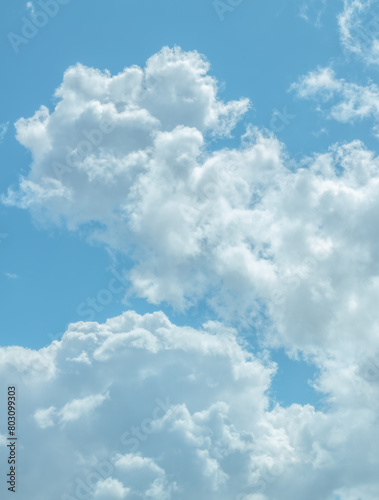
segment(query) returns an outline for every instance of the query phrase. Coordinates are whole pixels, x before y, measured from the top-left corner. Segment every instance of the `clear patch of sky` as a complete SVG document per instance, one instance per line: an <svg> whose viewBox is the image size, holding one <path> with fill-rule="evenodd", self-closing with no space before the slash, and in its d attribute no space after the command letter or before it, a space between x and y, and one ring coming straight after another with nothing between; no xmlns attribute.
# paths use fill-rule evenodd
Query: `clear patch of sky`
<svg viewBox="0 0 379 500"><path fill-rule="evenodd" d="M270 356L271 360L277 363L278 368L270 388L270 395L272 400L272 404L277 403L283 406L288 406L292 404L297 404L304 405L308 404L314 406L316 410L325 409L325 394L321 394L313 388L312 384L316 379L319 373L318 369L313 365L301 359L296 360L289 357L282 348L270 352Z"/></svg>

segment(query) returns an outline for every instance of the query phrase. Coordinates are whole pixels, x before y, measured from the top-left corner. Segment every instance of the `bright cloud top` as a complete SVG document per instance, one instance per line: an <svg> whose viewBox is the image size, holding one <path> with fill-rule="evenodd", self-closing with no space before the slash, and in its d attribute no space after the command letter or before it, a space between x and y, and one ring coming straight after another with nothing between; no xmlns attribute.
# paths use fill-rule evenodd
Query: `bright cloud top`
<svg viewBox="0 0 379 500"><path fill-rule="evenodd" d="M351 380L345 386L345 403L342 407L332 397L329 412L317 412L310 406L270 407L269 390L275 367L266 360L256 358L240 345L235 331L211 321L200 330L172 325L163 313L140 315L130 311L103 324L81 322L70 325L62 339L39 351L14 347L0 348L0 374L19 384L23 407L18 424L23 436L20 470L24 480L19 486L19 498L65 500L139 498L162 500L191 499L286 500L331 500L339 494L342 500L354 499L358 487L362 500L376 500L375 492L379 486L376 471L379 465L375 448L379 432L376 416L379 388L351 373ZM53 478L40 489L40 470L46 477ZM0 439L0 454L6 453L6 441ZM351 383L355 376L361 385ZM334 366L336 377L340 367Z"/></svg>

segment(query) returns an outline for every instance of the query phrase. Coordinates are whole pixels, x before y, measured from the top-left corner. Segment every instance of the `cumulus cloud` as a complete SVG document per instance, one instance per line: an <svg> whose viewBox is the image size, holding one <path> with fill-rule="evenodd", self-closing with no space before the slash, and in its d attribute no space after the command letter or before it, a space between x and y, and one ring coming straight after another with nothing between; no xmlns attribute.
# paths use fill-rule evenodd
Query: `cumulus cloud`
<svg viewBox="0 0 379 500"><path fill-rule="evenodd" d="M269 392L274 370L263 354L260 360L248 353L238 341L235 332L219 323L208 322L201 331L174 327L162 313L142 317L130 312L101 324L87 322L72 325L61 340L38 352L16 347L0 348L0 368L5 373L20 377L25 385L25 448L32 453L43 443L44 469L59 480L43 492L50 499L67 490L62 500L83 497L182 499L202 498L266 500L274 498L322 500L351 499L359 493L363 500L376 500L378 459L376 452L379 366L378 313L379 285L377 260L379 240L376 228L379 194L379 158L359 141L331 146L328 151L295 162L274 134L249 126L236 147L219 146L219 137L227 138L250 105L246 99L224 103L217 94L217 81L208 75L209 65L198 53L166 48L148 60L144 70L134 65L115 76L79 65L68 69L56 94L58 101L52 112L43 106L31 117L16 122L17 140L31 151L33 159L29 174L2 201L28 209L39 221L66 225L69 230L84 229L90 237L129 257L133 264L126 272L131 292L156 304L165 302L182 311L203 301L226 324L238 324L258 333L261 346L284 347L293 356L303 356L320 370L314 385L325 397L325 411L298 405L282 408L270 400ZM375 114L376 86L362 89L338 79L329 67L307 75L294 87L302 98L321 96L325 103L336 97L351 103L333 111L342 121ZM40 498L40 488L30 488L39 476L34 468L22 472L33 498ZM47 451L63 450L55 463Z"/></svg>
<svg viewBox="0 0 379 500"><path fill-rule="evenodd" d="M29 176L22 179L18 191L9 191L4 203L27 207L40 220L66 224L69 229L85 228L91 237L130 257L134 263L126 272L131 292L156 304L165 302L182 311L204 300L217 316L230 323L253 326L267 345L285 346L288 350L316 358L327 348L337 356L349 356L356 352L358 318L367 318L367 312L378 297L376 256L379 239L372 222L376 220L379 179L377 157L358 141L332 146L328 152L295 162L288 155L283 144L272 134L249 126L238 148L218 147L213 138L218 134L230 134L235 123L248 106L247 100L224 103L217 98L217 82L207 74L208 64L198 53L166 48L147 61L146 68L132 67L115 76L78 65L69 69L57 93L59 100L53 112L42 107L31 119L20 119L17 123L18 139L34 154ZM326 100L336 93L352 94L352 88L327 68L304 77L295 89L305 98L321 92ZM367 347L359 346L362 357L378 344L375 334L377 315L371 311L370 318L362 322ZM373 112L372 95L377 91L374 85L368 97L338 111L345 116ZM154 351L154 340L146 334L145 343ZM92 311L82 308L83 319L90 319ZM75 362L91 362L80 352ZM117 349L122 336L106 349Z"/></svg>
<svg viewBox="0 0 379 500"><path fill-rule="evenodd" d="M331 399L328 411L317 411L311 406L292 405L286 408L272 404L268 393L276 368L267 358L253 356L240 344L236 331L215 322L204 324L201 330L173 325L163 313L140 315L129 311L102 324L81 322L70 325L62 339L39 351L13 347L0 349L0 376L14 381L18 387L18 398L22 407L18 422L22 455L19 466L19 498L73 500L91 499L148 498L159 500L225 499L252 500L291 499L332 500L338 492L343 499L352 499L358 490L363 500L375 500L375 492L379 485L375 471L379 465L375 447L378 436L377 412L378 386L372 383L358 392L350 381L361 377L351 369L342 407ZM84 351L92 364L74 362ZM6 455L6 442L0 439L0 455ZM338 394L335 384L331 384L329 395ZM40 488L41 475L51 478ZM370 396L371 403L362 405L363 398ZM54 425L68 415L64 425Z"/></svg>
<svg viewBox="0 0 379 500"><path fill-rule="evenodd" d="M61 340L38 352L17 348L1 348L0 372L12 377L18 385L24 408L20 415L19 427L23 429L23 453L29 469L22 472L25 486L30 498L74 498L82 492L89 492L89 498L122 498L138 494L146 498L193 498L192 480L197 486L200 498L207 498L208 493L214 497L228 498L228 490L233 493L232 458L240 456L247 468L253 444L253 428L268 407L267 391L275 366L255 358L239 345L235 331L216 323L207 323L201 331L175 326L161 313L142 316L128 312L101 325L94 323L72 324ZM61 470L59 477L42 492L32 486L42 468L51 477ZM84 351L92 364L73 362ZM37 442L40 461L31 460ZM48 449L59 449L61 453L51 455ZM59 421L65 425L54 426Z"/></svg>
<svg viewBox="0 0 379 500"><path fill-rule="evenodd" d="M130 490L129 488L125 488L121 482L115 479L107 478L107 479L99 481L96 486L93 497L97 499L111 500L112 499L122 499L127 497Z"/></svg>

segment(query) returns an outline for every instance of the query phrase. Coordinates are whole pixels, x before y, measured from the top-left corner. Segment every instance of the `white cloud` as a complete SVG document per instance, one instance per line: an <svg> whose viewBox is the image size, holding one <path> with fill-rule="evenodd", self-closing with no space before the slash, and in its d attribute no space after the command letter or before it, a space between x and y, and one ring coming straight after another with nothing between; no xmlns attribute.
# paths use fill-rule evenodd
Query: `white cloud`
<svg viewBox="0 0 379 500"><path fill-rule="evenodd" d="M86 352L83 351L80 355L74 358L68 358L69 361L73 361L79 363L91 364L91 362L88 357Z"/></svg>
<svg viewBox="0 0 379 500"><path fill-rule="evenodd" d="M251 326L260 331L261 340L315 357L324 347L345 355L356 351L356 327L358 318L365 318L378 293L376 264L377 234L372 225L376 218L379 181L378 158L357 141L332 147L328 153L305 159L296 164L287 155L284 146L273 135L250 128L242 138L240 147L217 149L210 138L221 130L227 134L246 105L245 100L224 104L216 98L216 81L207 75L208 64L196 52L186 53L178 49L166 49L151 58L144 69L131 66L115 77L79 65L69 69L57 94L61 98L52 114L44 107L32 119L20 119L16 125L19 140L33 152L33 160L29 177L22 180L18 194L10 192L6 201L27 207L41 220L64 221L71 230L82 226L94 238L132 258L135 264L128 272L132 292L156 304L166 302L181 310L204 300L219 317ZM353 92L357 87L337 79L331 69L325 68L304 77L295 89L305 98L321 93L327 101L334 94L350 95L351 105L332 109L340 119L374 113L376 87L372 85L365 98L358 99ZM89 135L98 146L58 177L52 166L56 162L64 164L68 151L85 149L84 138ZM107 357L129 338L120 336L99 348L98 355ZM364 335L370 352L372 342L377 346L374 320L365 320ZM156 339L147 332L137 340L153 352L157 351ZM91 318L91 308L83 307L80 311L85 320ZM223 120L229 112L228 126Z"/></svg>
<svg viewBox="0 0 379 500"><path fill-rule="evenodd" d="M106 500L110 499L122 499L127 497L130 490L129 488L125 488L121 482L115 479L109 478L98 482L95 489L93 497L96 499L102 499Z"/></svg>
<svg viewBox="0 0 379 500"><path fill-rule="evenodd" d="M145 458L138 455L130 454L123 455L119 455L115 457L115 464L118 469L123 470L127 470L132 471L142 469L150 470L157 475L164 475L164 471L153 460L149 458Z"/></svg>
<svg viewBox="0 0 379 500"><path fill-rule="evenodd" d="M335 92L340 92L344 82L343 80L337 80L333 69L329 67L320 68L320 66L316 71L312 71L301 77L298 83L292 84L290 89L295 91L300 98L308 99L317 97L327 101L334 96Z"/></svg>
<svg viewBox="0 0 379 500"><path fill-rule="evenodd" d="M109 393L101 394L91 395L87 397L80 399L76 399L69 402L64 405L64 406L59 412L60 421L62 424L80 419L84 416L91 412L99 406L103 404L109 397Z"/></svg>
<svg viewBox="0 0 379 500"><path fill-rule="evenodd" d="M181 310L204 300L220 318L255 328L264 346L283 346L294 356L304 356L321 370L315 385L325 396L328 409L321 413L310 406L268 407L272 368L246 353L236 340L235 332L213 322L206 324L204 332L174 327L161 313L141 318L131 312L104 324L82 323L72 325L62 340L39 352L15 348L0 349L0 361L8 372L15 366L31 387L26 396L36 440L49 431L70 459L59 465L63 480L50 488L61 488L76 470L84 482L104 460L111 471L105 478L97 473L101 488L120 484L132 494L148 498L253 498L261 500L281 497L332 500L337 493L349 499L361 490L365 500L374 500L378 463L376 451L378 399L378 304L379 295L378 264L379 234L376 228L379 194L379 159L359 141L334 145L327 152L294 162L274 135L249 127L238 148L218 148L215 136L229 133L248 105L245 100L224 104L217 99L215 80L206 75L208 65L198 54L166 49L149 60L145 69L131 67L115 77L80 65L69 69L57 94L60 100L52 113L43 107L31 118L17 121L18 140L33 152L33 161L28 178L21 180L19 192L10 192L4 202L29 208L40 221L66 224L70 230L85 228L90 237L132 257L134 264L128 274L132 292L154 303L167 302ZM330 112L341 120L375 116L376 86L359 87L338 79L329 67L305 76L295 88L302 97L321 96L325 103L336 97L342 100ZM35 451L35 442L24 443ZM76 482L70 491L84 486ZM93 496L98 480L90 489ZM45 494L55 498L55 490Z"/></svg>
<svg viewBox="0 0 379 500"><path fill-rule="evenodd" d="M374 122L374 131L378 135L379 119L379 88L375 83L370 83L366 86L348 82L343 79L338 79L333 70L329 67L325 67L310 72L300 78L299 82L292 84L291 89L295 91L300 98L307 99L312 99L326 103L330 103L330 107L328 111L328 117L344 123L371 118Z"/></svg>
<svg viewBox="0 0 379 500"><path fill-rule="evenodd" d="M56 413L56 407L52 406L46 409L40 409L36 410L34 414L34 418L39 426L39 427L43 429L54 426L54 418L53 418Z"/></svg>
<svg viewBox="0 0 379 500"><path fill-rule="evenodd" d="M311 406L270 407L268 392L275 369L267 360L259 360L241 346L235 331L213 322L206 324L200 331L171 324L163 313L140 315L130 311L103 324L81 322L71 325L61 340L44 349L45 354L20 348L0 348L0 375L12 380L18 386L18 399L23 409L18 416L18 428L22 430L22 457L28 468L22 470L23 482L19 484L19 498L44 500L55 498L64 500L141 497L159 500L190 499L268 499L302 500L306 492L310 500L330 499L341 490L348 499L357 491L365 492L364 500L375 500L374 491L379 485L376 472L379 463L375 448L379 432L376 416L379 386L362 378L354 368L335 364L329 367L328 377L319 382L332 398L328 410L318 412ZM93 364L74 363L70 360L85 352ZM37 489L41 467L49 479L42 490ZM156 350L151 350L145 340L147 331L155 340ZM124 336L117 349L108 350L118 336ZM44 363L39 363L47 356L54 364L54 371ZM358 393L353 381L368 384ZM69 425L54 425L69 414ZM27 361L31 353L36 361L32 366Z"/></svg>
<svg viewBox="0 0 379 500"><path fill-rule="evenodd" d="M379 14L376 0L344 0L344 8L338 17L341 43L347 51L360 57L368 64L378 64L379 46Z"/></svg>
<svg viewBox="0 0 379 500"><path fill-rule="evenodd" d="M230 469L227 457L241 455L247 466L252 446L252 429L267 408L268 400L265 393L275 368L259 361L240 347L234 331L215 323L206 324L203 331L174 327L161 312L141 317L131 311L100 325L93 323L78 323L71 326L60 342L56 341L43 351L45 355L41 359L49 358L54 364L54 371L44 362L38 363L40 353L19 348L0 348L0 374L6 373L17 383L24 410L19 415L19 425L23 430L24 461L29 464L24 476L28 489L29 498L62 498L62 494L75 495L76 488L89 488L87 479L103 464L103 469L112 468L90 487L91 498L101 498L111 492L116 497L129 492L152 498L172 498L175 491L183 498L191 498L193 492L187 481L187 470L197 486L200 498L207 498L209 488L216 495L228 495L227 490L233 489L223 468ZM42 493L32 486L38 479L35 468L42 467L53 479ZM91 365L70 361L84 352L91 361ZM145 341L147 333L155 339L153 351ZM117 337L122 337L117 349L110 349ZM47 453L50 447L61 450L59 454ZM31 365L27 361L32 352L35 362ZM68 424L53 427L59 421ZM245 487L247 478L242 476ZM36 442L40 443L36 453Z"/></svg>

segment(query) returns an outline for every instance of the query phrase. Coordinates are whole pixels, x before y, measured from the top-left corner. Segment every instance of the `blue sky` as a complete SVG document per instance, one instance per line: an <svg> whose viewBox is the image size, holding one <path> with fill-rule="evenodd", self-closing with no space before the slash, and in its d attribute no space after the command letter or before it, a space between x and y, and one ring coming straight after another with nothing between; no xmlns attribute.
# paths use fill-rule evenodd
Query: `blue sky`
<svg viewBox="0 0 379 500"><path fill-rule="evenodd" d="M0 194L0 236L2 312L1 346L19 346L36 352L44 346L53 353L52 341L59 340L72 322L104 322L130 309L140 315L161 311L178 327L202 330L202 323L216 321L236 329L239 348L254 353L262 374L257 386L271 413L265 417L277 430L296 415L321 434L324 415L332 429L340 412L357 410L365 396L373 398L374 389L359 380L377 349L376 318L367 319L377 294L376 189L379 118L377 1L280 0L231 2L200 0L67 1L25 44L15 42L26 22L37 22L38 2L13 1L1 4L0 49L2 67L0 121ZM137 159L126 184L117 177L127 158L122 135L134 135L125 118L114 118L117 133L109 135L95 152L96 168L83 161L80 168L88 174L88 186L70 174L59 184L44 184L54 158L64 163L63 148L74 148L81 139L76 130L98 126L87 110L100 106L109 119L108 100L118 107L118 89L105 97L99 89L112 84L110 78L135 65L144 70L147 117L136 119L135 130L146 130L153 142L138 138L143 166ZM311 499L372 500L377 484L363 473L346 488L330 479L330 466L323 480L326 487ZM68 400L53 401L39 400L34 415L40 429L66 428ZM89 358L102 359L108 343L93 353L89 344L81 349L68 334L66 359L90 366ZM129 486L119 476L98 485L94 499L113 491L115 498L127 498ZM107 387L92 398L91 382L72 399L94 408L110 398ZM331 444L315 438L320 450L312 465L322 469L341 460L337 452L329 458ZM193 360L194 347L189 347L188 355L176 354L184 365L223 364L200 350ZM132 319L138 327L161 335L162 318L155 315L152 327L147 319ZM200 192L211 176L217 176L215 201ZM359 401L345 391L347 378L365 393ZM184 184L175 167L180 150L180 160L192 173ZM97 346L117 325L97 328ZM146 353L140 370L160 372ZM166 368L153 387L168 391ZM108 384L117 391L122 384L122 370ZM47 108L39 126L31 118L43 106ZM180 96L166 104L172 83ZM56 368L71 377L75 371L56 362ZM199 76L195 69L209 60L210 68ZM58 185L67 191L63 203L54 190ZM198 498L207 498L208 485L199 486ZM141 104L134 96L128 105L133 113ZM184 405L196 407L191 390ZM274 496L282 487L267 480ZM299 482L293 498L301 497L304 485ZM31 183L32 194L22 186L22 177ZM238 491L229 483L225 499ZM270 372L270 360L277 363L276 377ZM188 110L185 95L193 101L193 114ZM71 378L60 382L68 394ZM174 210L188 215L177 222ZM238 348L224 340L228 353ZM177 73L170 74L170 64L177 64ZM344 431L350 444L357 438ZM295 438L288 423L288 440ZM116 169L109 174L104 161ZM92 451L83 444L83 456ZM265 500L263 493L250 498ZM119 190L130 188L123 198ZM220 342L229 337L220 333Z"/></svg>

